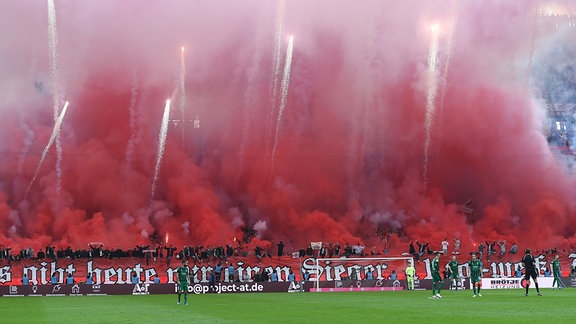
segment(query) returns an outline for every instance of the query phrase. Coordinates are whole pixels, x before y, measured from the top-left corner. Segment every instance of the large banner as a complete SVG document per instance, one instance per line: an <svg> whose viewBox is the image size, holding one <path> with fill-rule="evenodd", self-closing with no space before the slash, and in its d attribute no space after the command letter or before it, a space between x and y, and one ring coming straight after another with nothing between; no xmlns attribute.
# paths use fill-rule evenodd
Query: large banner
<svg viewBox="0 0 576 324"><path fill-rule="evenodd" d="M98 285L126 284L132 282L132 277L136 277L139 284L152 284L156 276L164 283L175 283L176 268L182 263L174 258L169 265L165 259L152 260L147 264L145 259L133 258L103 259L20 260L9 263L5 260L0 260L0 287L6 285L22 285L22 276L26 275L31 285L37 286L50 284L50 278L54 276L58 284L64 284L69 273L73 275L75 283L83 283L89 277ZM404 282L407 261L365 260L348 260L344 258L334 262L320 264L317 269L315 258L270 257L259 260L254 257L235 257L222 262L221 284L234 282L245 283L257 281L258 274L265 272L270 274L275 273L278 282L287 282L290 273L294 273L298 282L303 273L314 279L318 277L320 281L335 282L349 280L391 280L393 270L399 282ZM512 278L516 276L516 270L522 270L519 256L514 259L506 259L502 261L483 262L483 278ZM192 283L208 283L209 274L221 260L211 260L211 262L195 263L191 259L190 266ZM417 281L431 278L431 268L432 256L415 263ZM571 267L576 266L576 252L561 256L561 263L564 277L569 277ZM552 255L537 255L536 266L542 274L551 267ZM460 254L458 271L461 278L469 277L468 257ZM450 261L450 256L442 256L441 261L442 268Z"/></svg>
<svg viewBox="0 0 576 324"><path fill-rule="evenodd" d="M150 284L146 283L144 284L72 284L68 285L64 284L48 285L8 285L0 286L0 296L5 297L12 297L27 296L31 297L44 296L50 297L55 296L87 296L110 295L131 295L166 294L173 294L177 293L177 284ZM292 284L288 282L244 283L219 283L212 286L206 283L190 285L188 291L192 294L215 294L238 293L293 292L310 291L312 283L298 284Z"/></svg>
<svg viewBox="0 0 576 324"><path fill-rule="evenodd" d="M303 283L297 282L252 282L246 283L240 282L224 283L220 282L213 285L206 283L199 283L191 284L188 288L188 293L197 295L214 294L286 292L292 293L305 292L339 292L362 291L401 291L407 288L404 280L344 280L342 281L322 281L318 283L309 281ZM16 297L27 296L31 297L78 296L123 295L177 294L177 284L152 284L148 283L134 284L77 284L33 285L0 285L0 297ZM415 281L415 290L431 289L432 280L424 279ZM467 280L462 280L458 289L470 289ZM450 288L447 279L444 283L444 289Z"/></svg>

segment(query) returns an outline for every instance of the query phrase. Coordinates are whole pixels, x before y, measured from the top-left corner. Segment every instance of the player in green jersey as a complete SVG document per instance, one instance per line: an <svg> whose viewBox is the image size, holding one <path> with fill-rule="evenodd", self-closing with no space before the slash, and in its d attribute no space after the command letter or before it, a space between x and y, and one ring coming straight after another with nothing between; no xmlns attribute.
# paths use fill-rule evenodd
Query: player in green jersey
<svg viewBox="0 0 576 324"><path fill-rule="evenodd" d="M177 268L177 274L178 296L178 300L177 304L181 304L181 295L184 294L184 301L185 305L188 305L188 286L190 282L190 271L188 265L188 260L183 260L181 266Z"/></svg>
<svg viewBox="0 0 576 324"><path fill-rule="evenodd" d="M451 288L452 289L458 290L458 281L459 277L458 266L458 262L455 255L451 257L453 258L452 259L448 264L448 268L450 272Z"/></svg>
<svg viewBox="0 0 576 324"><path fill-rule="evenodd" d="M552 262L552 267L554 279L552 284L552 288L553 290L557 287L558 289L564 288L564 285L562 281L562 277L560 267L559 257L557 254ZM556 287L555 286L556 283Z"/></svg>
<svg viewBox="0 0 576 324"><path fill-rule="evenodd" d="M477 258L476 253L472 253L472 259L469 263L470 275L471 282L473 289L473 293L474 293L473 297L477 296L482 297L481 292L480 294L481 283L482 269L482 265L481 261Z"/></svg>
<svg viewBox="0 0 576 324"><path fill-rule="evenodd" d="M443 284L443 281L440 274L440 268L439 264L440 254L441 253L437 252L435 257L432 262L431 267L432 277L433 281L432 288L432 298L435 299L441 299L442 297L440 294L441 289Z"/></svg>

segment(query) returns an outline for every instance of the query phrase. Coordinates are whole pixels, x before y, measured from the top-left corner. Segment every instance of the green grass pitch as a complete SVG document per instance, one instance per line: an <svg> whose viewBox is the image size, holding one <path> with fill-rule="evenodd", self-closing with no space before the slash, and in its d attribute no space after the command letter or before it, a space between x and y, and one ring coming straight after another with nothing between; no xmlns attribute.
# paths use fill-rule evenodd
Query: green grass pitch
<svg viewBox="0 0 576 324"><path fill-rule="evenodd" d="M524 290L483 290L483 297L473 298L471 290L459 291L442 291L443 299L437 300L430 299L431 291L307 293L282 293L189 295L189 306L176 305L177 295L52 297L8 297L0 298L1 323L395 323L463 323L563 323L574 322L576 290L569 288L561 290L542 289L543 297L536 296L535 290L531 288L529 297L524 297Z"/></svg>

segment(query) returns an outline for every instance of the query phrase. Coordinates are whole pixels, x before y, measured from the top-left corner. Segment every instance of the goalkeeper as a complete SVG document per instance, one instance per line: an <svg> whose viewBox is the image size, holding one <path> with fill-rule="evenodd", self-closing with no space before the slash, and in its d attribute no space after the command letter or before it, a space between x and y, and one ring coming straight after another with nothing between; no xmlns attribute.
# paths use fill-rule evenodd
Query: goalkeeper
<svg viewBox="0 0 576 324"><path fill-rule="evenodd" d="M471 282L473 289L473 297L477 296L482 297L480 290L481 286L482 266L481 260L477 259L476 253L472 253L472 259L469 263L470 271L470 276Z"/></svg>
<svg viewBox="0 0 576 324"><path fill-rule="evenodd" d="M414 266L412 261L406 269L407 288L409 290L414 290L415 270Z"/></svg>
<svg viewBox="0 0 576 324"><path fill-rule="evenodd" d="M452 260L448 263L448 268L450 272L450 276L451 288L456 290L457 292L458 288L459 273L458 270L458 262L456 258L456 256L452 256Z"/></svg>

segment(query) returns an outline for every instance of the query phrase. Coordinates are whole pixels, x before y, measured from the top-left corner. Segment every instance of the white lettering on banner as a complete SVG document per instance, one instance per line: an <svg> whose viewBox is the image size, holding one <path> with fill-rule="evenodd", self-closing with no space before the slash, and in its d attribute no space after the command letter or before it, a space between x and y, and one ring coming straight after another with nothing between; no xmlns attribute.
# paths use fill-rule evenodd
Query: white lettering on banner
<svg viewBox="0 0 576 324"><path fill-rule="evenodd" d="M195 283L209 282L209 273L215 269L211 266L200 266L195 265L190 268L191 276L191 281ZM239 261L235 265L234 275L238 274L238 278L242 279L246 276L253 278L254 274L261 271L261 267L257 266L252 267L250 266L243 268L244 262ZM277 267L276 268L268 267L263 270L271 273L272 272L277 272L280 281L282 281L282 273L285 273L286 279L291 267ZM167 283L175 283L175 275L178 268L168 268L167 273L168 279ZM225 281L228 282L230 274L227 265L223 265L223 270L222 275Z"/></svg>
<svg viewBox="0 0 576 324"><path fill-rule="evenodd" d="M300 288L301 288L300 284L296 284L296 282L291 282L289 286L288 291L290 293L296 292L300 292Z"/></svg>
<svg viewBox="0 0 576 324"><path fill-rule="evenodd" d="M46 284L49 282L48 279L47 272L47 268L46 270L45 265L48 263L43 262L39 264L42 266L40 270L41 276L41 284L45 285Z"/></svg>
<svg viewBox="0 0 576 324"><path fill-rule="evenodd" d="M316 268L315 259L313 258L307 258L302 265L302 271L304 272L308 271L312 278L322 278L327 281L338 281L349 278L352 274L354 268L359 278L366 278L366 273L377 271L373 278L377 280L387 279L384 271L388 269L388 265L384 263L380 263L364 265L358 264L351 261L346 261L346 258L341 261L346 263L346 266L342 264L334 265L328 261L324 264Z"/></svg>
<svg viewBox="0 0 576 324"><path fill-rule="evenodd" d="M121 268L116 269L112 268L109 268L104 270L104 284L111 284L116 283L120 284L124 283L124 282L121 277L122 277L122 272L123 272Z"/></svg>
<svg viewBox="0 0 576 324"><path fill-rule="evenodd" d="M305 258L302 264L302 273L307 272L311 275L311 280L321 279L328 281L340 281L350 278L354 268L360 278L365 279L368 272L374 273L374 280L387 279L388 264L383 262L365 264L355 261L348 261L343 257L341 263L327 262L316 267L315 258ZM14 278L13 271L25 273L33 285L49 284L51 274L56 273L59 282L64 283L66 273L73 273L77 272L76 264L72 263L59 267L62 262L47 262L43 261L36 265L24 266L20 269L13 266L0 267L0 284L21 284L13 282ZM91 260L86 262L86 275L90 275L93 279L95 284L121 284L130 283L131 273L135 271L142 283L152 283L155 276L158 272L153 266L149 268L143 268L140 262L131 267L104 268L95 266L95 262ZM279 266L267 266L263 268L239 261L235 264L235 274L242 280L247 277L252 278L254 274L265 271L269 273L277 273L279 283L287 281L291 269L295 273L299 273L297 266L293 267L287 265ZM514 277L516 269L523 269L521 262L508 262L491 262L483 265L482 271L485 277L499 278L504 277ZM194 283L208 283L208 275L214 267L206 265L201 266L195 265L191 269L191 278ZM419 267L420 271L418 279L431 278L431 258L422 259ZM550 265L545 255L540 255L536 258L536 266L542 274ZM468 260L462 260L463 263L459 264L459 274L464 277L469 277L469 272ZM166 268L167 283L175 283L176 267L172 268ZM570 262L570 268L567 263L562 269L566 271L576 266L576 253L570 253L568 257ZM228 273L227 266L223 265L223 279L228 280ZM84 281L85 277L75 279Z"/></svg>
<svg viewBox="0 0 576 324"><path fill-rule="evenodd" d="M287 281L287 279L291 269L290 267L286 266L282 267L278 266L274 268L270 267L269 267L272 271L277 273L279 282L280 281Z"/></svg>
<svg viewBox="0 0 576 324"><path fill-rule="evenodd" d="M191 276L193 281L196 282L205 282L207 281L208 273L214 269L210 266L205 266L199 267L195 264L191 269ZM200 278L198 278L198 274L200 271Z"/></svg>
<svg viewBox="0 0 576 324"><path fill-rule="evenodd" d="M10 266L5 266L1 268L0 269L0 283L5 284L3 283L10 282L12 281L12 279L10 270Z"/></svg>
<svg viewBox="0 0 576 324"><path fill-rule="evenodd" d="M492 278L509 277L514 277L516 269L524 270L521 262L514 263L508 262L505 263L501 261L497 262L492 261L487 265L483 264L482 273L489 274ZM549 262L546 261L546 255L540 255L535 257L536 267L542 274L548 268L549 270ZM459 266L460 273L466 277L469 277L470 272L468 264L469 260L466 260L465 263ZM423 279L430 279L432 278L430 265L431 261L430 259L425 259L421 262L425 263L426 277ZM576 266L576 253L571 253L568 257L572 259L572 264Z"/></svg>
<svg viewBox="0 0 576 324"><path fill-rule="evenodd" d="M576 253L570 253L568 257L571 259L572 259L571 268L571 269L576 268Z"/></svg>
<svg viewBox="0 0 576 324"><path fill-rule="evenodd" d="M264 291L264 285L256 283L250 284L242 284L238 283L224 284L220 283L214 286L198 284L188 286L188 292L191 293L198 294L215 293L219 294L228 292L241 293L256 292L260 292ZM174 285L175 293L179 292L178 291L178 286Z"/></svg>
<svg viewBox="0 0 576 324"><path fill-rule="evenodd" d="M37 275L38 268L34 266L29 266L31 267L23 267L23 275L26 275L29 279L29 280L33 285L37 285L38 284L38 280Z"/></svg>
<svg viewBox="0 0 576 324"><path fill-rule="evenodd" d="M168 279L167 283L175 283L174 278L176 271L175 269L169 268L167 270L167 275Z"/></svg>
<svg viewBox="0 0 576 324"><path fill-rule="evenodd" d="M148 290L149 284L135 284L134 289L133 287L132 295L148 295L150 294Z"/></svg>
<svg viewBox="0 0 576 324"><path fill-rule="evenodd" d="M144 269L145 277L145 283L149 283L153 282L154 278L157 273L155 269L146 269L145 271Z"/></svg>
<svg viewBox="0 0 576 324"><path fill-rule="evenodd" d="M36 285L39 284L46 284L50 283L50 278L52 273L56 273L58 277L58 282L64 282L64 273L70 273L74 274L76 271L76 269L72 263L67 265L66 268L62 268L58 267L56 262L51 262L48 270L48 262L40 262L41 268L35 266L25 267L22 268L23 274L26 274L32 284ZM38 271L40 271L40 276L38 276ZM2 278L0 277L0 283Z"/></svg>
<svg viewBox="0 0 576 324"><path fill-rule="evenodd" d="M422 279L432 279L431 269L430 260L431 259L425 259L424 261L426 273L426 277Z"/></svg>
<svg viewBox="0 0 576 324"><path fill-rule="evenodd" d="M102 274L101 276L102 270L97 268L95 269L93 269L93 261L88 261L87 264L87 276L89 275L92 277L94 277L94 282L98 283L102 282Z"/></svg>

